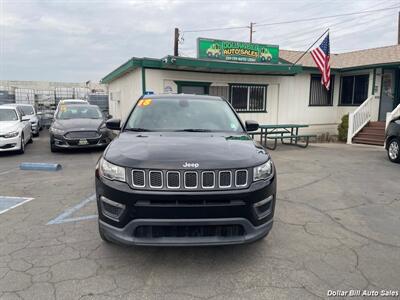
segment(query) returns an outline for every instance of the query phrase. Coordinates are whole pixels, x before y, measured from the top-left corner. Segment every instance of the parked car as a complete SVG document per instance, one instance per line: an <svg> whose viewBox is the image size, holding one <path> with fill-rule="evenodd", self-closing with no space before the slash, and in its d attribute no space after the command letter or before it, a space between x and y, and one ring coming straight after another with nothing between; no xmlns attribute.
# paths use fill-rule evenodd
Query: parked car
<svg viewBox="0 0 400 300"><path fill-rule="evenodd" d="M400 163L400 118L391 121L388 126L386 133L385 146L387 150L389 159L393 162Z"/></svg>
<svg viewBox="0 0 400 300"><path fill-rule="evenodd" d="M220 97L185 95L148 95L138 101L122 126L119 119L107 120L107 127L112 130L120 130L119 134L109 145L98 162L95 175L96 193L99 216L99 230L101 238L106 241L137 245L216 245L248 243L262 238L268 234L272 227L276 197L276 174L274 165L268 152L258 143L252 140L246 132L258 130L258 124L253 121L247 121L243 124L229 103Z"/></svg>
<svg viewBox="0 0 400 300"><path fill-rule="evenodd" d="M28 116L23 116L22 112L19 108L14 106L2 105L0 108L0 152L11 151L16 151L21 154L24 153L26 144L32 142L32 132L31 128L30 119Z"/></svg>
<svg viewBox="0 0 400 300"><path fill-rule="evenodd" d="M40 132L41 129L42 131L42 124L41 119L33 105L27 104L9 104L9 106L11 106L18 107L23 114L24 116L29 117L29 120L31 124L33 136L39 136Z"/></svg>
<svg viewBox="0 0 400 300"><path fill-rule="evenodd" d="M54 152L62 148L78 148L101 147L106 147L110 142L112 138L112 133L106 128L105 121L106 120L98 106L85 104L68 104L60 106L49 129L50 137L50 143L51 151Z"/></svg>

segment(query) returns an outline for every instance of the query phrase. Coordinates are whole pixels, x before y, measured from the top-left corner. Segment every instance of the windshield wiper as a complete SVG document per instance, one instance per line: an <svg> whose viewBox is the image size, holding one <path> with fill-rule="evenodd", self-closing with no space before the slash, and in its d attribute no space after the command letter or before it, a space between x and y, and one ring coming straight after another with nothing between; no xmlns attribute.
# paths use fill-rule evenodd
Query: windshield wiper
<svg viewBox="0 0 400 300"><path fill-rule="evenodd" d="M176 132L212 132L212 130L206 129L201 129L191 128L187 128L189 129L176 130Z"/></svg>
<svg viewBox="0 0 400 300"><path fill-rule="evenodd" d="M142 128L125 128L125 131L129 131L140 132L146 132L153 131L148 129Z"/></svg>

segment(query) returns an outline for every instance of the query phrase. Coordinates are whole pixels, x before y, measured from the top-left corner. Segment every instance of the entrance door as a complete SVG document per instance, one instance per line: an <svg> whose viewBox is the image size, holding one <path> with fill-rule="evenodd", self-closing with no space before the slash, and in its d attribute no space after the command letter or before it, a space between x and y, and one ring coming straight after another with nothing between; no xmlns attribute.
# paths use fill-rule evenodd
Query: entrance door
<svg viewBox="0 0 400 300"><path fill-rule="evenodd" d="M385 121L386 119L386 113L391 112L394 108L395 100L394 102L396 93L395 94L396 83L395 85L396 74L395 70L387 69L388 70L383 70L382 80L381 95L380 100L379 121Z"/></svg>

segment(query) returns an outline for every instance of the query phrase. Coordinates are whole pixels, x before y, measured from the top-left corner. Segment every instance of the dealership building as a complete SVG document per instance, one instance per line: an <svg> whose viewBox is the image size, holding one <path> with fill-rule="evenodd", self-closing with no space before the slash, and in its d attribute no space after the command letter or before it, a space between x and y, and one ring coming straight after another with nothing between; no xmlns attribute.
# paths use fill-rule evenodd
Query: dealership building
<svg viewBox="0 0 400 300"><path fill-rule="evenodd" d="M108 84L110 112L114 117L125 118L139 97L147 92L164 93L206 94L226 97L243 120L251 119L263 124L307 124L311 126L303 132L320 135L325 134L336 135L338 125L345 114L353 113L354 123L362 127L369 121L385 121L387 114L393 111L400 103L400 45L376 48L331 55L331 87L328 92L321 84L321 75L309 53L305 55L294 65L303 52L283 50L275 46L215 40L198 39L198 58L175 56L167 56L161 59L133 57L103 78L101 83ZM355 128L354 135L361 129Z"/></svg>

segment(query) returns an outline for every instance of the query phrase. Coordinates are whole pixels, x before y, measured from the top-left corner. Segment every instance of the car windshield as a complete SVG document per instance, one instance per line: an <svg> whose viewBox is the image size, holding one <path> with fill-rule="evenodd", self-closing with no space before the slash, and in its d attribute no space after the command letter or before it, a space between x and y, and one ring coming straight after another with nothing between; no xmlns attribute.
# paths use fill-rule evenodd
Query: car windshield
<svg viewBox="0 0 400 300"><path fill-rule="evenodd" d="M15 111L16 110L10 109L0 109L0 121L18 121L18 117Z"/></svg>
<svg viewBox="0 0 400 300"><path fill-rule="evenodd" d="M129 118L125 130L146 131L205 131L244 132L243 127L229 105L224 101L210 99L176 98L163 98L159 99L140 99Z"/></svg>
<svg viewBox="0 0 400 300"><path fill-rule="evenodd" d="M103 117L101 111L96 107L92 106L66 105L62 105L59 110L56 117L58 119L99 119Z"/></svg>
<svg viewBox="0 0 400 300"><path fill-rule="evenodd" d="M33 107L29 106L20 106L19 108L21 109L25 116L26 115L34 115L34 112Z"/></svg>

